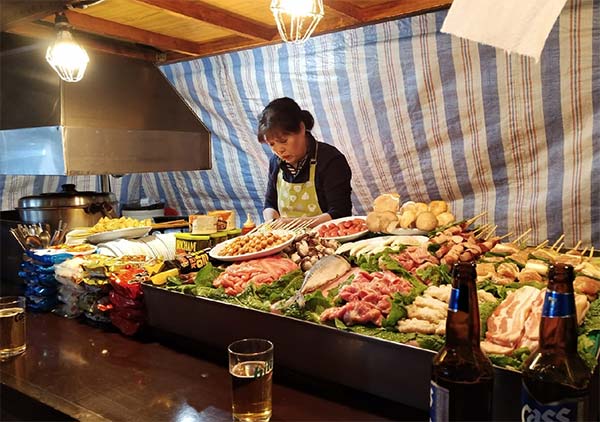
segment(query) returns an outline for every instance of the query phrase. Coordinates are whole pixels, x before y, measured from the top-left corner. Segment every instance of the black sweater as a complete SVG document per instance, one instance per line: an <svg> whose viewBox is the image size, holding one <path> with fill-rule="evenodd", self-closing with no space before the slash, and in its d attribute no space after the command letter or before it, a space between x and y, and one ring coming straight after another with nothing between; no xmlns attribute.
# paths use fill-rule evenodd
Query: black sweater
<svg viewBox="0 0 600 422"><path fill-rule="evenodd" d="M271 158L269 164L269 177L264 207L278 210L277 179L279 171L283 171L283 178L286 182L295 183L305 183L309 180L310 159L314 158L316 146L318 144L317 162L315 176L315 184L319 205L322 211L330 214L333 219L350 216L352 211L351 194L351 170L345 157L338 149L331 145L316 141L310 132L307 131L309 158L294 177L286 168L285 163L274 154Z"/></svg>

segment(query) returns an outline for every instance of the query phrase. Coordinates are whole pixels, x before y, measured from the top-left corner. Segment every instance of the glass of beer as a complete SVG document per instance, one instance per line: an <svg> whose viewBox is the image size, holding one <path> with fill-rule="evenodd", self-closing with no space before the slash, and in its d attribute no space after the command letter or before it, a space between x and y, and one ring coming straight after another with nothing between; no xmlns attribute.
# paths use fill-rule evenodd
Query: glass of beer
<svg viewBox="0 0 600 422"><path fill-rule="evenodd" d="M270 341L262 339L244 339L232 343L228 346L229 358L229 369L232 381L232 412L234 421L257 422L269 421L272 414L272 399L273 345Z"/></svg>
<svg viewBox="0 0 600 422"><path fill-rule="evenodd" d="M0 298L0 359L4 360L10 357L15 356L24 352L26 348L25 333L25 298L18 296L6 296Z"/></svg>

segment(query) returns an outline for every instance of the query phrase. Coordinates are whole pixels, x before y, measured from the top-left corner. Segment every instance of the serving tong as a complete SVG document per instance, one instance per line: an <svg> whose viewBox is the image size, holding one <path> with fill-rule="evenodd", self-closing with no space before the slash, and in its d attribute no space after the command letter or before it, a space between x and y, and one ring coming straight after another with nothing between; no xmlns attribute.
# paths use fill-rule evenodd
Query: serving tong
<svg viewBox="0 0 600 422"><path fill-rule="evenodd" d="M66 234L67 225L60 220L56 229L51 235L52 230L50 224L28 224L18 224L16 228L11 228L10 231L13 236L17 241L23 250L47 248L51 246L55 246L62 243Z"/></svg>

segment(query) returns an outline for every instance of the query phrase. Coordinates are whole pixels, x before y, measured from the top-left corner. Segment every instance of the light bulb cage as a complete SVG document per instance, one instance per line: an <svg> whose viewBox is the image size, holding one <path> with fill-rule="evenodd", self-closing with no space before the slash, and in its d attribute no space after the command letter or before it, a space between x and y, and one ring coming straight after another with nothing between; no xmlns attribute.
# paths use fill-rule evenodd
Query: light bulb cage
<svg viewBox="0 0 600 422"><path fill-rule="evenodd" d="M290 7L291 1L296 2L299 0L272 0L270 8L275 19L279 33L284 42L299 44L305 42L312 34L320 21L324 15L323 0L311 0L312 4L300 13L296 10Z"/></svg>
<svg viewBox="0 0 600 422"><path fill-rule="evenodd" d="M46 51L46 60L64 82L78 82L83 78L89 61L89 57L84 49L75 40L71 32L71 26L66 16L62 13L57 13L55 20L55 27L57 34L55 39Z"/></svg>

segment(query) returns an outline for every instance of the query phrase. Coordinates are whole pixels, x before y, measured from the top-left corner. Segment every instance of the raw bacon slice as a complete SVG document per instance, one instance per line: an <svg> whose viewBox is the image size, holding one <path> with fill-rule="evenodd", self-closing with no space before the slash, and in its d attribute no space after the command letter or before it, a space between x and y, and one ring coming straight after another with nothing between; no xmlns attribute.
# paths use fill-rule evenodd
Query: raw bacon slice
<svg viewBox="0 0 600 422"><path fill-rule="evenodd" d="M509 293L505 300L497 307L487 321L487 328L486 339L491 342L502 346L515 348L518 344L523 334L524 328L523 323L529 316L531 312L533 303L540 291L534 287L528 286L524 286L513 292Z"/></svg>

